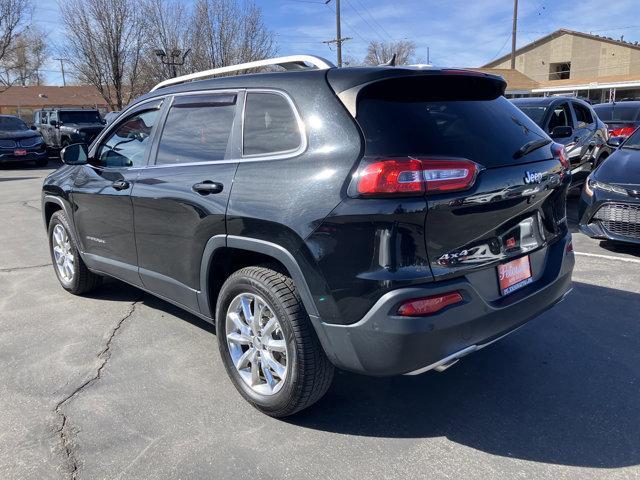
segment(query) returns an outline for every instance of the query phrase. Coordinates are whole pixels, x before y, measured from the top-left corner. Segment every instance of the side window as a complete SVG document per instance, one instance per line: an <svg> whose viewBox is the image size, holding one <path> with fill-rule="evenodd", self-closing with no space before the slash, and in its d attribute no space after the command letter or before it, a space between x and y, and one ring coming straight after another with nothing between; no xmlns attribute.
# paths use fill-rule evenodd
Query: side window
<svg viewBox="0 0 640 480"><path fill-rule="evenodd" d="M50 112L48 116L49 124L52 121L57 120L57 113L55 112Z"/></svg>
<svg viewBox="0 0 640 480"><path fill-rule="evenodd" d="M577 103L573 103L573 107L575 112L577 123L584 123L588 125L594 123L592 115L589 109L583 105Z"/></svg>
<svg viewBox="0 0 640 480"><path fill-rule="evenodd" d="M158 108L139 112L123 120L115 128L101 144L98 149L95 158L91 160L92 165L107 167L129 167L144 166L146 154L151 142L151 133L159 113Z"/></svg>
<svg viewBox="0 0 640 480"><path fill-rule="evenodd" d="M175 97L168 114L162 133L157 153L156 164L173 164L207 162L226 159L236 108L236 94L204 94L203 95L181 96Z"/></svg>
<svg viewBox="0 0 640 480"><path fill-rule="evenodd" d="M265 155L286 152L299 148L302 142L301 134L297 120L290 104L286 98L281 95L272 93L248 92L246 99L243 134L243 155Z"/></svg>
<svg viewBox="0 0 640 480"><path fill-rule="evenodd" d="M548 130L552 132L555 127L560 126L568 126L573 127L573 123L571 115L568 104L564 103L555 107L550 118Z"/></svg>

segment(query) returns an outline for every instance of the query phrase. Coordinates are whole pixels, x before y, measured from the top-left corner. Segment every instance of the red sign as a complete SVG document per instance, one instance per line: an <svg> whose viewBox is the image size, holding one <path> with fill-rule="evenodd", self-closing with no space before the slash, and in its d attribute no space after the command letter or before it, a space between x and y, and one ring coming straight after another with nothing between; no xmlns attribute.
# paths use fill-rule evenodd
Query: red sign
<svg viewBox="0 0 640 480"><path fill-rule="evenodd" d="M16 156L23 156L27 154L27 151L24 149L17 149L13 151Z"/></svg>
<svg viewBox="0 0 640 480"><path fill-rule="evenodd" d="M498 266L498 277L502 295L506 295L514 291L527 285L532 282L532 277L530 265L529 256L525 256L520 258Z"/></svg>

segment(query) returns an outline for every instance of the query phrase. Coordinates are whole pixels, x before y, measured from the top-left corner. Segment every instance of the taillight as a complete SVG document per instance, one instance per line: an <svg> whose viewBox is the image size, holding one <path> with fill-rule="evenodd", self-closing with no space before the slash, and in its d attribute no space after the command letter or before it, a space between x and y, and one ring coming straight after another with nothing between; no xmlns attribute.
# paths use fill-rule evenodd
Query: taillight
<svg viewBox="0 0 640 480"><path fill-rule="evenodd" d="M351 196L420 195L426 193L438 193L465 190L472 187L480 168L476 163L465 159L419 159L408 157L397 158L375 159L365 158L354 176L350 190Z"/></svg>
<svg viewBox="0 0 640 480"><path fill-rule="evenodd" d="M458 291L444 294L420 298L412 299L401 304L397 311L397 315L413 317L430 315L436 313L449 306L462 303L463 299L462 295Z"/></svg>
<svg viewBox="0 0 640 480"><path fill-rule="evenodd" d="M570 167L570 163L566 154L565 148L562 144L556 143L551 144L551 149L554 156L562 165L565 170L568 170Z"/></svg>
<svg viewBox="0 0 640 480"><path fill-rule="evenodd" d="M624 126L626 127L615 128L617 129L610 130L610 136L615 137L628 137L634 132L635 128L634 126Z"/></svg>

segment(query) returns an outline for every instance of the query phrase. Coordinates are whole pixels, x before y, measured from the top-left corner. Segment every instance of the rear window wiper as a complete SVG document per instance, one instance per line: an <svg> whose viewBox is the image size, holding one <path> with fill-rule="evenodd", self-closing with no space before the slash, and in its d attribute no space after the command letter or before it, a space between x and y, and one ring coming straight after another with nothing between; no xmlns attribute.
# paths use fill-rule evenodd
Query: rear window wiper
<svg viewBox="0 0 640 480"><path fill-rule="evenodd" d="M537 139L526 143L521 147L513 154L513 158L516 159L520 158L530 153L535 150L547 145L552 142L550 139L542 138L541 139Z"/></svg>

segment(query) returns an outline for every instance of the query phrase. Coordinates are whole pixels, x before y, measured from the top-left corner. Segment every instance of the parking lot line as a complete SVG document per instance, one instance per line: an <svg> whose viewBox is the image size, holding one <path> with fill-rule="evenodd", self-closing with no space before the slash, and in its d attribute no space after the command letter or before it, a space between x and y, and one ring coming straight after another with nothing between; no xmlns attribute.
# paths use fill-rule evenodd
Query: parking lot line
<svg viewBox="0 0 640 480"><path fill-rule="evenodd" d="M581 255L591 257L601 258L605 259L622 261L626 262L635 263L640 263L640 259L635 259L626 257L622 257L607 255L575 251L574 253L577 255Z"/></svg>

